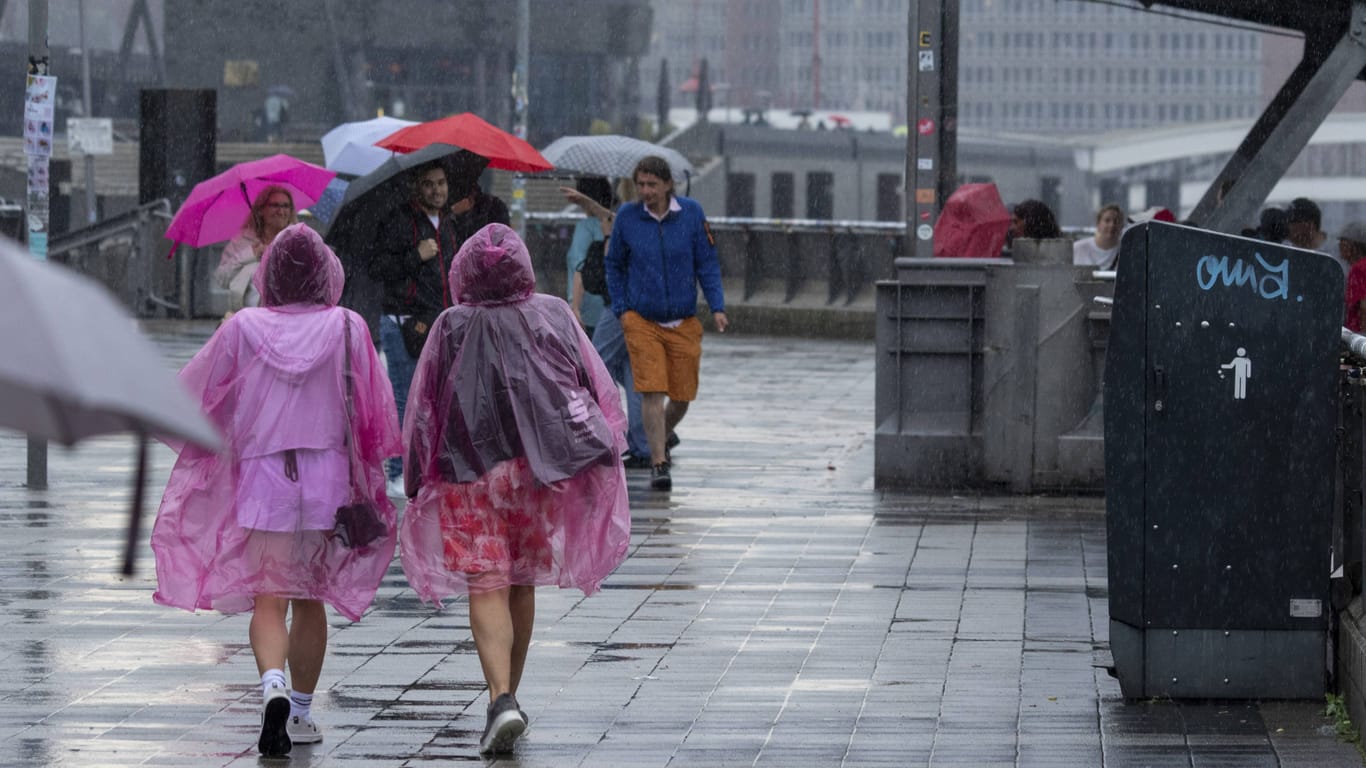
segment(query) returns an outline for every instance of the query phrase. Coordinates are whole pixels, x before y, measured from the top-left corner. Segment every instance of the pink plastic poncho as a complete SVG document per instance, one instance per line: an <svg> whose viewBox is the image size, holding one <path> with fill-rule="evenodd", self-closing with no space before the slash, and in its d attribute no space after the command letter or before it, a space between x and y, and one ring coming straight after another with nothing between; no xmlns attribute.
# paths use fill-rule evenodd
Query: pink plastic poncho
<svg viewBox="0 0 1366 768"><path fill-rule="evenodd" d="M530 256L513 229L491 223L463 244L450 269L450 283L458 303L438 316L419 360L409 395L404 431L408 454L404 465L410 501L401 524L400 547L403 569L420 598L436 605L452 594L492 590L515 584L575 587L590 595L624 558L631 528L622 460L626 422L615 384L564 300L536 292Z"/></svg>
<svg viewBox="0 0 1366 768"><path fill-rule="evenodd" d="M370 605L395 549L395 510L386 497L382 459L402 453L393 392L373 347L363 318L335 305L342 289L342 265L314 231L301 223L285 229L266 252L254 278L263 306L243 309L223 324L179 374L183 384L200 398L203 409L227 438L221 455L181 443L171 445L181 454L171 473L151 538L158 580L155 602L188 610L211 609L233 614L253 609L256 594L325 601L354 622ZM391 533L367 548L348 549L331 533L337 507L352 500L351 445L355 451L355 493L374 500ZM346 330L348 323L355 420L349 420L345 402Z"/></svg>

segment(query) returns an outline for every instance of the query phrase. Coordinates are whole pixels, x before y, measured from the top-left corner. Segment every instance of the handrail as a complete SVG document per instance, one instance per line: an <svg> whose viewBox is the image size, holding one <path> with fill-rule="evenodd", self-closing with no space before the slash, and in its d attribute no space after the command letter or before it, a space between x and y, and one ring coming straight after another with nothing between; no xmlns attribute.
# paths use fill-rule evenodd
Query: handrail
<svg viewBox="0 0 1366 768"><path fill-rule="evenodd" d="M906 226L905 221L835 220L784 218L717 217L707 216L708 222L713 225L758 228L769 227L780 230L805 229L815 231L839 230L843 231L860 230L875 230L893 233L904 233ZM585 213L572 212L528 212L525 216L528 221L569 221L585 218Z"/></svg>
<svg viewBox="0 0 1366 768"><path fill-rule="evenodd" d="M1341 338L1343 343L1347 348L1349 353L1359 360L1366 361L1366 336L1360 335L1352 331L1345 327L1341 328Z"/></svg>
<svg viewBox="0 0 1366 768"><path fill-rule="evenodd" d="M173 217L169 199L162 198L141 205L129 211L113 216L91 225L55 236L49 242L48 251L49 257L62 255L127 232L138 232L154 217L168 220Z"/></svg>

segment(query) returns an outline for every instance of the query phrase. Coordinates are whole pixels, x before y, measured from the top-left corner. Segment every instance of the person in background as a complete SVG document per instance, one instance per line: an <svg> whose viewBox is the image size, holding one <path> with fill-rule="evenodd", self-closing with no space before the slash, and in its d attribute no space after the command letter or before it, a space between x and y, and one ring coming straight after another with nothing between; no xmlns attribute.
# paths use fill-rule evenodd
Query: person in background
<svg viewBox="0 0 1366 768"><path fill-rule="evenodd" d="M1073 246L1073 265L1091 266L1103 269L1114 269L1117 260L1121 233L1125 222L1125 214L1118 205L1108 204L1101 208L1096 218L1096 232L1094 236L1076 241Z"/></svg>
<svg viewBox="0 0 1366 768"><path fill-rule="evenodd" d="M1327 253L1324 246L1329 237L1321 229L1321 212L1319 206L1307 198L1301 197L1292 200L1287 208L1287 241L1295 247Z"/></svg>
<svg viewBox="0 0 1366 768"><path fill-rule="evenodd" d="M566 256L567 278L567 298L574 313L590 338L604 308L604 296L585 292L580 269L591 244L604 242L610 233L616 206L610 183L605 177L582 177L576 181L574 191L579 195L573 195L565 188L560 189L567 199L583 208L588 216L576 223Z"/></svg>
<svg viewBox="0 0 1366 768"><path fill-rule="evenodd" d="M223 249L219 264L213 275L214 281L218 286L229 291L229 314L248 306L258 306L260 298L252 283L252 278L266 249L283 229L298 221L291 193L282 186L272 185L263 189L256 197L238 235L228 242Z"/></svg>
<svg viewBox="0 0 1366 768"><path fill-rule="evenodd" d="M383 459L401 452L399 427L391 391L362 318L337 304L343 281L341 263L309 226L296 223L279 234L264 255L254 278L262 306L244 308L222 324L178 376L224 436L226 448L218 454L184 444L173 444L179 455L169 477L151 536L157 582L154 602L191 611L250 612L249 642L257 663L263 696L259 750L264 757L283 757L298 743L321 742L323 734L311 717L311 704L326 653L328 629L325 602L354 622L369 607L394 555L396 513L384 492ZM339 507L364 498L387 527L387 534L363 547L351 548L334 534Z"/></svg>
<svg viewBox="0 0 1366 768"><path fill-rule="evenodd" d="M627 451L622 456L624 468L630 470L651 468L649 449L642 418L640 393L635 390L629 356L620 321L605 305L609 299L582 292L582 255L577 255L581 239L606 240L610 235L616 214L610 204L616 201L608 188L605 195L600 187L586 190L581 183L574 188L560 187L567 200L583 208L590 216L577 223L567 262L571 278L570 288L571 306L584 326L582 306L575 302L595 298L598 310L593 318L591 337L595 348L615 382L625 390L628 420ZM667 449L678 444L676 433L669 433ZM586 253L588 243L584 241L582 251Z"/></svg>
<svg viewBox="0 0 1366 768"><path fill-rule="evenodd" d="M456 254L449 278L457 304L438 316L414 377L403 434L409 450L404 472L409 503L402 520L401 563L409 583L421 599L436 606L453 594L467 594L470 628L488 688L489 702L479 753L508 753L529 722L517 698L533 630L536 586L575 588L590 596L625 557L632 525L621 459L625 423L615 385L564 300L537 292L529 253L518 235L506 225L490 224L470 237Z"/></svg>
<svg viewBox="0 0 1366 768"><path fill-rule="evenodd" d="M728 328L719 261L713 236L700 205L695 200L675 195L670 165L660 156L647 156L638 163L633 174L638 201L623 205L617 213L606 255L607 279L612 312L620 320L626 340L635 387L642 394L642 416L650 451L652 489L670 491L672 484L667 441L697 395L703 330L697 315L697 292L700 284L718 333Z"/></svg>
<svg viewBox="0 0 1366 768"><path fill-rule="evenodd" d="M1342 228L1338 241L1339 257L1351 266L1346 283L1345 301L1346 305L1343 325L1354 332L1361 333L1363 319L1366 319L1366 257L1366 227L1366 222L1350 222Z"/></svg>
<svg viewBox="0 0 1366 768"><path fill-rule="evenodd" d="M455 178L449 191L450 207L449 214L454 240L454 246L457 250L468 238L488 224L495 223L510 225L510 214L507 206L500 198L485 193L479 185L477 177L470 177L465 179Z"/></svg>
<svg viewBox="0 0 1366 768"><path fill-rule="evenodd" d="M1287 210L1272 206L1264 209L1260 212L1258 226L1243 234L1271 243L1280 244L1286 240L1289 234Z"/></svg>
<svg viewBox="0 0 1366 768"><path fill-rule="evenodd" d="M1047 239L1062 237L1053 211L1040 200L1028 199L1017 204L1012 208L1010 238Z"/></svg>

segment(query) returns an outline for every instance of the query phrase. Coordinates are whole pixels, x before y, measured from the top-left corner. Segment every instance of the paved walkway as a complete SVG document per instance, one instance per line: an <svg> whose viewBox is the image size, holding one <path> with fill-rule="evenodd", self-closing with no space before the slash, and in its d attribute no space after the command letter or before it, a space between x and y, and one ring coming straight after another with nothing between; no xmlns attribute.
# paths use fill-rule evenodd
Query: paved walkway
<svg viewBox="0 0 1366 768"><path fill-rule="evenodd" d="M649 492L646 473L632 473L633 531L631 555L595 597L540 589L537 633L520 697L532 723L516 754L497 765L563 766L1359 766L1356 748L1337 740L1319 702L1123 702L1108 665L1103 503L1099 498L959 497L876 493L871 487L874 356L872 344L708 335L701 396L682 425L672 493ZM51 452L50 492L25 489L23 438L4 433L0 448L0 766L255 766L260 691L243 616L194 615L153 605L152 560L145 545L136 577L117 576L133 458L132 440L117 436ZM462 601L439 613L420 605L395 562L371 611L358 624L335 618L315 713L327 736L321 745L295 747L294 766L419 766L437 762L474 762L486 701ZM183 363L213 328L208 324L165 323L147 326L174 366ZM172 461L170 451L156 447L150 497L153 509Z"/></svg>

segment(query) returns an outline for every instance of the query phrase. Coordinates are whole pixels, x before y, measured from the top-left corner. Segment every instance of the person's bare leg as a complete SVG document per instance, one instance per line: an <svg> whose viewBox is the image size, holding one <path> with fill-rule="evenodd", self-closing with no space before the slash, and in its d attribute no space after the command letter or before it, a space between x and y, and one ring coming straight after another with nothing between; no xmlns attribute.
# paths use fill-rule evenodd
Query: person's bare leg
<svg viewBox="0 0 1366 768"><path fill-rule="evenodd" d="M258 673L262 674L269 669L284 669L289 652L290 636L286 624L286 615L289 603L287 599L266 595L258 595L255 599L255 605L249 626L249 639L258 667Z"/></svg>
<svg viewBox="0 0 1366 768"><path fill-rule="evenodd" d="M679 401L669 400L665 407L664 418L666 442L667 440L667 435L673 432L686 413L690 403L685 401Z"/></svg>
<svg viewBox="0 0 1366 768"><path fill-rule="evenodd" d="M469 614L472 634L489 691L490 703L512 689L511 675L514 634L513 622L509 606L509 587L485 592L469 592Z"/></svg>
<svg viewBox="0 0 1366 768"><path fill-rule="evenodd" d="M641 393L642 420L651 454L651 463L657 465L666 462L666 447L667 431L665 425L665 393L661 392Z"/></svg>
<svg viewBox="0 0 1366 768"><path fill-rule="evenodd" d="M308 695L315 692L326 652L328 630L324 605L319 600L292 600L293 615L289 631L288 659L290 672L291 689Z"/></svg>
<svg viewBox="0 0 1366 768"><path fill-rule="evenodd" d="M519 686L527 657L533 629L535 612L535 586L514 585L510 589L509 604L513 630L513 640L511 658L510 683L510 692L515 696Z"/></svg>

